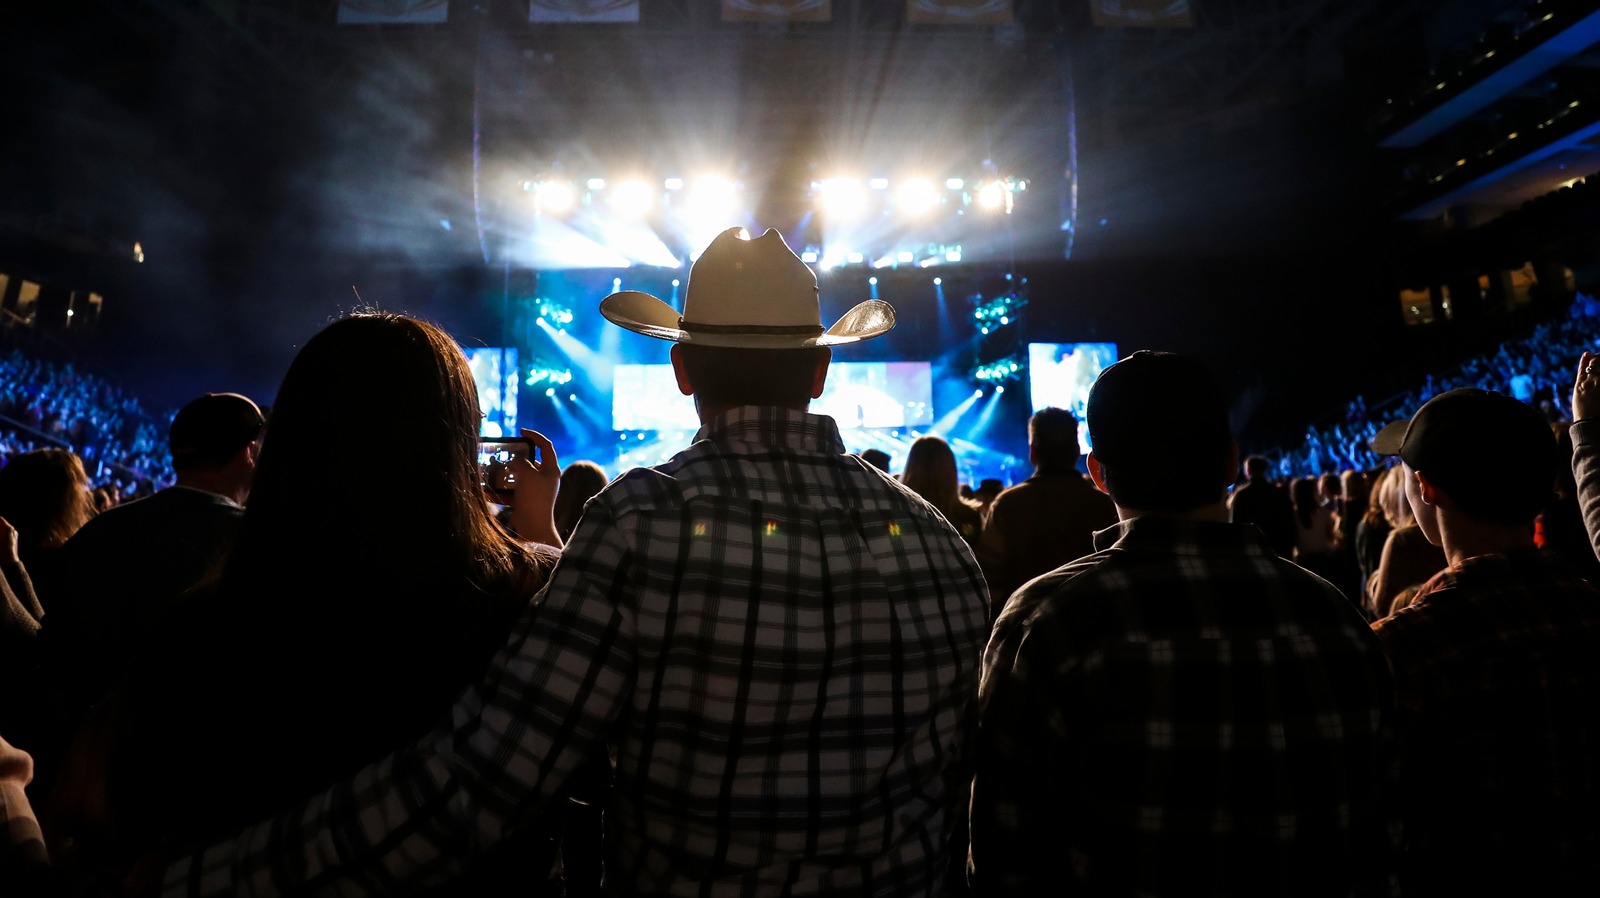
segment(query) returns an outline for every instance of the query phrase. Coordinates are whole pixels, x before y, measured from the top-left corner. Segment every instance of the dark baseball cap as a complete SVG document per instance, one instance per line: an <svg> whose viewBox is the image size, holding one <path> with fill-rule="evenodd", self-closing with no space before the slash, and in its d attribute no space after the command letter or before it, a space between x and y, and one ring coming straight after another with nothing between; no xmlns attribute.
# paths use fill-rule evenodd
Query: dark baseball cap
<svg viewBox="0 0 1600 898"><path fill-rule="evenodd" d="M1198 449L1204 454L1231 441L1227 405L1209 369L1197 359L1169 352L1140 350L1104 369L1090 389L1085 415L1092 451L1101 462L1114 465L1168 463Z"/></svg>
<svg viewBox="0 0 1600 898"><path fill-rule="evenodd" d="M1539 410L1506 394L1474 388L1462 388L1443 392L1424 403L1409 420L1390 422L1370 440L1371 450L1380 455L1398 457L1452 497L1471 516L1510 523L1532 520L1552 490L1558 462L1557 444L1551 426Z"/></svg>
<svg viewBox="0 0 1600 898"><path fill-rule="evenodd" d="M264 414L254 401L238 393L207 393L184 406L175 416L169 430L169 447L174 459L179 461L191 459L227 456L257 439L261 434L265 424Z"/></svg>

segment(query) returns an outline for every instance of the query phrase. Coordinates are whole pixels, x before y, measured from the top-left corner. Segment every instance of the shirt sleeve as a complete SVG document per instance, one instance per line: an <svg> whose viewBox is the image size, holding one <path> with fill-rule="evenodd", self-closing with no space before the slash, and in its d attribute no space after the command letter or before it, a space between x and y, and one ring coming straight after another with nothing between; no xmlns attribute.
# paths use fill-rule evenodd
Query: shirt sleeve
<svg viewBox="0 0 1600 898"><path fill-rule="evenodd" d="M544 590L527 607L481 680L456 699L449 723L306 802L168 865L164 881L165 896L384 895L444 881L468 866L472 858L498 843L513 826L531 821L538 806L556 794L573 771L603 746L607 732L632 690L635 617L629 600L634 558L604 506L591 506Z"/></svg>
<svg viewBox="0 0 1600 898"><path fill-rule="evenodd" d="M1057 686L1063 670L1077 666L1069 658L1058 658L1041 633L1029 633L1024 602L1010 602L985 654L980 693L980 721L975 774L971 793L968 880L974 894L1001 895L1063 894L1071 878L1063 875L1062 839L1058 830L1059 815L1040 812L1054 805L1040 796L1056 793L1056 772L1064 769L1069 730Z"/></svg>
<svg viewBox="0 0 1600 898"><path fill-rule="evenodd" d="M1586 531L1597 555L1600 555L1600 420L1583 420L1571 424L1570 429L1574 450L1571 462L1578 492L1578 497Z"/></svg>

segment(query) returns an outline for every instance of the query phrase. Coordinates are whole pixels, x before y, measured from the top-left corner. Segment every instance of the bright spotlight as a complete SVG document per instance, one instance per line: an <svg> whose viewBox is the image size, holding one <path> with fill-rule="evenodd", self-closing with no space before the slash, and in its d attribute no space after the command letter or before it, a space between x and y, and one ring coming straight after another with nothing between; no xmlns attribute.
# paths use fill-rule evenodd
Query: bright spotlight
<svg viewBox="0 0 1600 898"><path fill-rule="evenodd" d="M648 213L655 200L653 189L644 181L635 179L621 182L611 191L610 204L619 214L631 216L641 216Z"/></svg>
<svg viewBox="0 0 1600 898"><path fill-rule="evenodd" d="M675 287L675 288L680 286L680 280L675 278L671 282L671 286Z"/></svg>
<svg viewBox="0 0 1600 898"><path fill-rule="evenodd" d="M706 175L695 178L690 199L692 205L707 212L721 210L731 207L735 200L736 186L731 180L715 175Z"/></svg>
<svg viewBox="0 0 1600 898"><path fill-rule="evenodd" d="M888 179L880 177L870 179L869 184L870 187L875 190L887 190L889 185Z"/></svg>
<svg viewBox="0 0 1600 898"><path fill-rule="evenodd" d="M576 192L570 182L562 181L545 181L536 183L534 189L535 199L538 211L558 214L571 210L576 202Z"/></svg>
<svg viewBox="0 0 1600 898"><path fill-rule="evenodd" d="M864 261L864 254L860 252L851 252L846 255L846 261L850 264L862 264Z"/></svg>
<svg viewBox="0 0 1600 898"><path fill-rule="evenodd" d="M1005 387L1002 385L996 385L995 391L997 394L1005 392Z"/></svg>
<svg viewBox="0 0 1600 898"><path fill-rule="evenodd" d="M612 286L613 293L621 289L621 281L620 277L619 277L613 279Z"/></svg>
<svg viewBox="0 0 1600 898"><path fill-rule="evenodd" d="M604 190L606 186L606 181L602 178L589 178L586 183L587 190L596 191Z"/></svg>
<svg viewBox="0 0 1600 898"><path fill-rule="evenodd" d="M915 216L928 212L939 202L940 196L932 183L924 179L911 179L901 184L897 192L897 204L899 209L906 214Z"/></svg>
<svg viewBox="0 0 1600 898"><path fill-rule="evenodd" d="M973 393L974 398L981 398L983 395L983 391L980 387L980 389L975 389L974 394Z"/></svg>
<svg viewBox="0 0 1600 898"><path fill-rule="evenodd" d="M837 218L850 218L859 216L866 211L867 196L859 181L852 179L827 179L817 183L819 205L829 216Z"/></svg>
<svg viewBox="0 0 1600 898"><path fill-rule="evenodd" d="M869 285L874 285L874 286L878 284L878 280L875 276L873 277L869 277L868 281Z"/></svg>
<svg viewBox="0 0 1600 898"><path fill-rule="evenodd" d="M681 190L684 186L684 182L682 178L664 178L663 185L663 189L671 191Z"/></svg>
<svg viewBox="0 0 1600 898"><path fill-rule="evenodd" d="M983 207L989 209L999 209L1004 202L1006 190L1003 182L997 180L985 183L979 190L977 197L978 203Z"/></svg>
<svg viewBox="0 0 1600 898"><path fill-rule="evenodd" d="M815 264L818 262L819 256L817 252L813 250L806 250L801 253L801 261L807 264Z"/></svg>
<svg viewBox="0 0 1600 898"><path fill-rule="evenodd" d="M933 280L933 284L936 286L942 285L942 278L936 276Z"/></svg>
<svg viewBox="0 0 1600 898"><path fill-rule="evenodd" d="M950 190L960 190L964 188L965 184L964 180L960 178L948 178L945 183L946 188Z"/></svg>
<svg viewBox="0 0 1600 898"><path fill-rule="evenodd" d="M556 393L555 389L552 387L545 390L545 395L548 397L554 397Z"/></svg>
<svg viewBox="0 0 1600 898"><path fill-rule="evenodd" d="M956 248L947 251L944 257L946 261L954 263L955 262L960 262L962 258L962 254L960 248Z"/></svg>

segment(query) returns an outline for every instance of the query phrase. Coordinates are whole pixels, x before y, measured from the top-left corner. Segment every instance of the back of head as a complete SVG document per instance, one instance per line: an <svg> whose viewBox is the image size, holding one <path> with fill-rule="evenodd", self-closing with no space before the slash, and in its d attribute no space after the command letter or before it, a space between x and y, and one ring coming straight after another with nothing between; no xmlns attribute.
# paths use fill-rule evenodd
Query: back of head
<svg viewBox="0 0 1600 898"><path fill-rule="evenodd" d="M891 457L888 452L881 449L874 448L870 448L865 450L861 453L861 457L873 466L886 473L890 471Z"/></svg>
<svg viewBox="0 0 1600 898"><path fill-rule="evenodd" d="M1231 442L1226 404L1209 370L1197 360L1169 352L1139 351L1104 369L1090 390L1086 415L1093 455L1099 464L1108 492L1119 506L1158 513L1182 513L1222 501L1228 481L1232 481Z"/></svg>
<svg viewBox="0 0 1600 898"><path fill-rule="evenodd" d="M570 536L577 523L585 502L604 489L610 480L605 472L597 463L587 460L579 460L570 463L564 467L561 473L553 511L557 532L564 540Z"/></svg>
<svg viewBox="0 0 1600 898"><path fill-rule="evenodd" d="M1253 480L1263 479L1267 477L1270 470L1270 462L1266 457L1259 455L1251 455L1244 460L1243 467L1246 478Z"/></svg>
<svg viewBox="0 0 1600 898"><path fill-rule="evenodd" d="M1029 420L1029 439L1030 455L1037 470L1044 474L1064 471L1074 468L1080 453L1078 438L1078 420L1069 410L1048 406L1034 413Z"/></svg>
<svg viewBox="0 0 1600 898"><path fill-rule="evenodd" d="M47 448L28 451L12 456L0 470L0 513L18 532L19 544L25 547L52 547L61 545L94 515L94 507L86 472L79 457L68 449Z"/></svg>
<svg viewBox="0 0 1600 898"><path fill-rule="evenodd" d="M1296 516L1302 527L1310 526L1314 516L1321 503L1320 478L1295 478L1290 484L1290 498Z"/></svg>
<svg viewBox="0 0 1600 898"><path fill-rule="evenodd" d="M227 464L243 448L261 436L265 420L260 408L251 399L236 393L208 393L191 401L176 413L169 429L169 444L174 469L180 471L192 469L217 469Z"/></svg>
<svg viewBox="0 0 1600 898"><path fill-rule="evenodd" d="M1372 439L1372 449L1382 455L1396 455L1434 486L1448 494L1459 511L1477 521L1506 525L1531 524L1553 491L1558 455L1557 443L1548 421L1538 409L1502 393L1463 387L1441 393L1422 405L1410 420L1391 422Z"/></svg>
<svg viewBox="0 0 1600 898"><path fill-rule="evenodd" d="M333 322L307 341L290 365L273 404L272 424L263 442L236 558L291 547L302 564L321 560L344 571L353 564L376 576L384 565L412 570L460 564L492 549L499 531L478 485L476 445L480 417L475 386L463 350L435 325L397 314L359 312ZM286 559L267 556L256 564L284 564ZM381 573L404 576L403 569Z"/></svg>
<svg viewBox="0 0 1600 898"><path fill-rule="evenodd" d="M925 435L912 442L900 477L901 483L917 493L941 511L948 515L951 509L962 503L960 478L954 454L948 443L938 436Z"/></svg>
<svg viewBox="0 0 1600 898"><path fill-rule="evenodd" d="M831 352L826 346L785 349L770 349L712 346L682 343L677 347L695 388L694 395L701 408L718 408L744 406L774 406L804 409L809 406L818 363L831 358Z"/></svg>

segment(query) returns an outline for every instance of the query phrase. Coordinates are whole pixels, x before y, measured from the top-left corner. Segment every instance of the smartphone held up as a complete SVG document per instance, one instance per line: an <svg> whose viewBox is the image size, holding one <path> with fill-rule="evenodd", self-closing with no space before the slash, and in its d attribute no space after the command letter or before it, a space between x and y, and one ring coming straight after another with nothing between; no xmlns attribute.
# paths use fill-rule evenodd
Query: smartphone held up
<svg viewBox="0 0 1600 898"><path fill-rule="evenodd" d="M526 440L518 438L480 438L478 446L478 459L481 487L490 500L498 504L508 506L513 504L519 466L514 463L531 457L532 448Z"/></svg>

